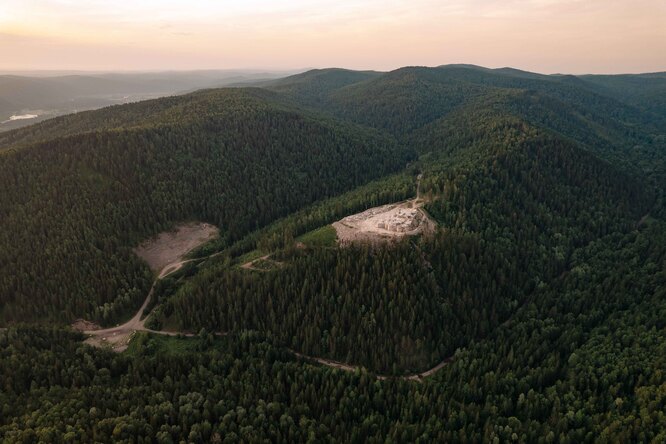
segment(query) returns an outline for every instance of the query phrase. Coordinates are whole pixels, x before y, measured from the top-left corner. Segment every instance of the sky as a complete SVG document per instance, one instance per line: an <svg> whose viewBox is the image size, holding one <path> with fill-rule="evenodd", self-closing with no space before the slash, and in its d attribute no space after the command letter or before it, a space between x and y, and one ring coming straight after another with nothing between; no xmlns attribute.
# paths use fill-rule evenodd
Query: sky
<svg viewBox="0 0 666 444"><path fill-rule="evenodd" d="M0 0L0 70L92 70L101 71L224 69L287 69L336 67L387 70L409 65L435 66L452 63L468 63L491 67L509 66L544 73L613 73L666 71L666 0L263 0Z"/></svg>

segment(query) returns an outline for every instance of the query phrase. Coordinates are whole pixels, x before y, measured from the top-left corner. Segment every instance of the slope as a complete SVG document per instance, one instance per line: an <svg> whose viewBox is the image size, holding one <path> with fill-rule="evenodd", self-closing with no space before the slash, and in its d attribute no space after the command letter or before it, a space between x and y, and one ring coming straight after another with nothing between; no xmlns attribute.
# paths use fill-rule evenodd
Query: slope
<svg viewBox="0 0 666 444"><path fill-rule="evenodd" d="M0 226L0 264L0 318L3 322L45 319L64 322L83 315L107 323L115 321L144 298L150 281L149 271L130 251L140 240L183 220L204 220L221 228L223 240L234 240L316 200L332 196L403 167L412 155L375 131L306 113L270 100L258 90L210 90L176 98L161 99L60 118L10 133L4 140L13 141L0 156Z"/></svg>
<svg viewBox="0 0 666 444"><path fill-rule="evenodd" d="M643 183L567 140L506 115L476 111L451 124L463 136L445 138L446 144L433 144L417 164L423 173L422 192L428 201L427 208L441 223L441 230L433 236L383 249L365 247L294 249L292 244L277 255L282 265L277 272L252 273L220 261L188 281L158 312L158 321L177 329L239 332L246 329L266 331L287 346L307 354L361 365L381 373L415 372L428 368L472 341L487 336L529 299L535 290L567 270L575 250L604 235L629 231L654 202Z"/></svg>
<svg viewBox="0 0 666 444"><path fill-rule="evenodd" d="M666 119L638 105L636 101L623 101L617 94L596 86L586 77L581 78L565 75L546 76L507 68L494 70L468 65L449 65L436 68L406 67L360 82L321 91L325 98L311 104L346 119L387 131L404 141L419 137L412 134L463 108L483 110L490 108L519 117L533 125L551 130L581 144L586 148L624 168L634 168L637 174L658 175L654 182L664 177L664 158L666 151ZM653 89L651 77L633 76L634 93L650 94ZM282 93L299 100L305 100L300 90L289 90ZM612 81L619 82L622 76L611 76ZM300 79L304 81L307 77L305 72ZM658 75L653 82L661 81Z"/></svg>

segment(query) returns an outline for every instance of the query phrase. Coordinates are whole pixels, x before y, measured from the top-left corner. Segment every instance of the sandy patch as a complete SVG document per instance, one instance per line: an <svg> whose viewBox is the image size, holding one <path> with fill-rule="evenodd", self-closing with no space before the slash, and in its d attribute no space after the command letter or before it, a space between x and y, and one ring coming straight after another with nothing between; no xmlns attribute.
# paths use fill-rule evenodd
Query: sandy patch
<svg viewBox="0 0 666 444"><path fill-rule="evenodd" d="M145 241L133 250L137 255L147 262L153 272L158 272L164 269L167 265L172 264L188 252L197 247L214 238L218 235L219 231L215 226L205 223L188 223L177 227L172 231L164 232L149 240Z"/></svg>
<svg viewBox="0 0 666 444"><path fill-rule="evenodd" d="M90 345L98 347L107 347L117 352L124 352L136 331L153 331L146 328L143 313L150 301L156 282L160 279L179 269L186 263L203 259L182 260L182 256L193 249L212 239L218 235L218 229L210 224L202 223L190 223L179 226L172 231L162 233L154 238L144 242L134 250L136 254L147 262L152 270L158 274L151 288L142 305L133 317L122 325L104 329L93 323L80 319L75 322L72 327L90 336L84 342ZM175 335L178 333L164 332L153 332L158 334ZM207 257L215 256L220 253L216 253Z"/></svg>
<svg viewBox="0 0 666 444"><path fill-rule="evenodd" d="M129 331L115 332L103 335L92 335L83 342L87 344L99 348L109 348L114 351L119 353L127 349L134 334L134 329Z"/></svg>

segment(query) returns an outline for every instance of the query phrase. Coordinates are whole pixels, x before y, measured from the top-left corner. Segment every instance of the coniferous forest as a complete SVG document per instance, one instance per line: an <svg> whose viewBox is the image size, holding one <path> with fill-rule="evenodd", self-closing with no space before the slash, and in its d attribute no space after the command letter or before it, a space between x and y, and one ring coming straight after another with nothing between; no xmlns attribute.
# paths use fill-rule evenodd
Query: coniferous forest
<svg viewBox="0 0 666 444"><path fill-rule="evenodd" d="M214 89L65 116L0 134L0 424L1 442L484 442L553 443L666 441L666 115L660 77L547 76L515 70L456 65L433 68L404 68L387 73L320 69L247 88ZM129 320L144 302L156 277L132 249L145 239L192 219L218 226L220 237L190 253L191 263L155 282L145 324L151 329L182 333L169 336L137 331L124 353L92 347L69 325L79 317L108 327ZM390 243L336 244L332 222L369 208L418 197L435 226L432 231Z"/></svg>

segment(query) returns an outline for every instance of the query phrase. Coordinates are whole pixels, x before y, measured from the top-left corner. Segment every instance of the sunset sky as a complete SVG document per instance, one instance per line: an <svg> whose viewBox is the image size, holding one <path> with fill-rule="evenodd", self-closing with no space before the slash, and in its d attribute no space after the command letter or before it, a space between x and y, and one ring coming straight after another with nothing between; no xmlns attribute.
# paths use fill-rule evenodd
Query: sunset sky
<svg viewBox="0 0 666 444"><path fill-rule="evenodd" d="M147 70L223 68L283 69L338 66L347 68L388 70L407 65L438 65L450 63L471 63L491 67L510 66L539 72L596 73L666 71L666 0L275 0L0 0L0 70Z"/></svg>

